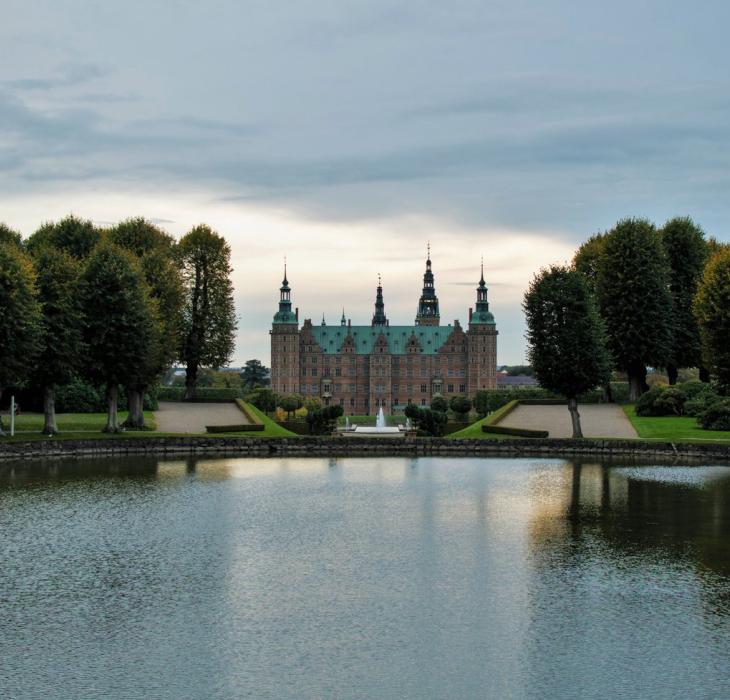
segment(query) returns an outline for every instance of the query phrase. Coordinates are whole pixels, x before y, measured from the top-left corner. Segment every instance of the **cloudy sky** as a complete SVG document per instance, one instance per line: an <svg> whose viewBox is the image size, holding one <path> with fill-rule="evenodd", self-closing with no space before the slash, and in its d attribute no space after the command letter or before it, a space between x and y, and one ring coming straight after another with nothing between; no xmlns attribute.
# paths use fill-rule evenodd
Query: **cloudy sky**
<svg viewBox="0 0 730 700"><path fill-rule="evenodd" d="M147 216L178 236L203 220L226 236L233 248L240 331L234 364L256 356L268 361L268 326L276 308L283 258L287 255L294 300L302 316L337 321L343 305L354 323L369 322L378 271L383 275L387 313L394 324L412 322L420 289L426 243L430 239L443 322L467 318L482 254L500 336L499 362L512 364L523 360L524 332L519 300L533 272L546 263L568 261L577 242L628 215L647 216L659 224L673 215L690 215L712 234L730 241L730 49L726 37L730 4L718 0L676 4L665 0L531 2L452 0L448 3L372 0L97 2L74 0L0 0L0 219L29 235L40 222L73 212L105 225L133 215Z"/></svg>

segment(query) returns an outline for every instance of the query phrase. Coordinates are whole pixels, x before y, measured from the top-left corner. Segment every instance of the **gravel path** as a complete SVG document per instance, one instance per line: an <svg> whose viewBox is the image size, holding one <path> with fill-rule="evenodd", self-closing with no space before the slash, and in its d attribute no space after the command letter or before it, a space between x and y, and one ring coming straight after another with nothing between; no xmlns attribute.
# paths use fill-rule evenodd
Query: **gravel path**
<svg viewBox="0 0 730 700"><path fill-rule="evenodd" d="M548 430L550 438L572 437L572 426L567 406L553 405L555 406L520 405L498 424L502 426L543 430ZM639 437L620 406L609 404L585 404L579 406L582 430L585 437L634 438Z"/></svg>
<svg viewBox="0 0 730 700"><path fill-rule="evenodd" d="M243 412L233 403L201 403L161 402L159 410L155 412L155 417L158 431L173 433L206 433L205 425L226 425L245 424L249 422Z"/></svg>

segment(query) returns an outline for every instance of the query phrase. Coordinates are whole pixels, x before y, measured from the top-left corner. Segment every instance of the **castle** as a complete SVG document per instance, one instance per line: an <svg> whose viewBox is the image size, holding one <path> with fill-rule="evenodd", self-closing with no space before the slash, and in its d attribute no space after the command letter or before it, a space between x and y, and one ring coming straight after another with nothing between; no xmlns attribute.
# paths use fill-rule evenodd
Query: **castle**
<svg viewBox="0 0 730 700"><path fill-rule="evenodd" d="M319 398L325 405L340 404L348 415L376 413L381 406L386 413L402 410L408 402L427 407L434 397L461 395L473 397L477 390L496 388L496 355L497 333L494 317L490 311L482 264L475 307L469 310L468 330L464 330L458 320L446 326L440 325L439 301L436 293L429 249L421 294L414 325L391 325L385 313L382 284L379 277L374 312L370 325L353 325L343 312L339 325L314 325L309 318L299 327L299 310L292 311L291 293L285 267L278 310L274 317L271 332L271 387L277 394L300 393L306 398Z"/></svg>

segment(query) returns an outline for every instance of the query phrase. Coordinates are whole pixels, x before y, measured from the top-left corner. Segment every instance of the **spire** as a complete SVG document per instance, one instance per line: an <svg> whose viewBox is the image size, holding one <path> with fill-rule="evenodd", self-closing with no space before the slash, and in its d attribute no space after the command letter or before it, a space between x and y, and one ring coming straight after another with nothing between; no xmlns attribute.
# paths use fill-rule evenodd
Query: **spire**
<svg viewBox="0 0 730 700"><path fill-rule="evenodd" d="M342 311L342 315L340 321L340 325L343 326L347 325L347 324L344 307L343 307Z"/></svg>
<svg viewBox="0 0 730 700"><path fill-rule="evenodd" d="M484 278L484 271L483 258L482 256L481 267L481 273L479 283L477 289L477 297L475 310L470 319L470 324L494 324L494 319L493 314L489 311L488 294L488 290Z"/></svg>
<svg viewBox="0 0 730 700"><path fill-rule="evenodd" d="M426 269L423 278L423 285L422 294L419 300L418 309L416 319L416 325L427 326L436 326L440 325L439 303L435 292L434 277L432 270L432 264L430 256L430 240L427 244L427 252Z"/></svg>
<svg viewBox="0 0 730 700"><path fill-rule="evenodd" d="M380 273L378 273L378 283L376 295L375 310L372 321L372 326L383 326L388 325L388 321L384 309L382 282Z"/></svg>
<svg viewBox="0 0 730 700"><path fill-rule="evenodd" d="M287 260L285 255L284 260L284 273L283 284L284 286L288 286L287 273Z"/></svg>
<svg viewBox="0 0 730 700"><path fill-rule="evenodd" d="M322 317L322 321L321 325L324 326L328 325L326 323L324 311Z"/></svg>
<svg viewBox="0 0 730 700"><path fill-rule="evenodd" d="M280 290L279 310L274 317L274 323L297 323L296 314L291 311L291 290L288 283L287 274L286 257L284 263L284 276Z"/></svg>
<svg viewBox="0 0 730 700"><path fill-rule="evenodd" d="M484 269L483 254L481 257L481 273L479 285L481 287L485 286L484 273Z"/></svg>

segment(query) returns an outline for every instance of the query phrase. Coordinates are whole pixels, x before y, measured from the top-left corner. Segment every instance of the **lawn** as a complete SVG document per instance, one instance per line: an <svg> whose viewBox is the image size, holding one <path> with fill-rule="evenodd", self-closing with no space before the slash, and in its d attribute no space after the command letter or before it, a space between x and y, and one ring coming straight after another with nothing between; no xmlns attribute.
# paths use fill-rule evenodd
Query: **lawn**
<svg viewBox="0 0 730 700"><path fill-rule="evenodd" d="M636 415L634 405L626 404L623 409L640 438L663 440L673 442L723 442L730 441L730 431L711 431L702 429L695 418L682 416L683 417L645 417Z"/></svg>
<svg viewBox="0 0 730 700"><path fill-rule="evenodd" d="M59 413L56 417L59 431L63 433L72 432L100 432L106 423L106 413ZM23 413L15 418L15 432L41 432L44 422L44 414L36 413ZM145 422L152 431L156 426L153 412L145 411ZM10 424L8 415L3 415L3 422L4 428L8 433ZM120 425L127 417L127 411L119 411L119 418Z"/></svg>
<svg viewBox="0 0 730 700"><path fill-rule="evenodd" d="M247 402L247 406L251 412L258 416L263 423L265 427L263 431L254 431L243 433L237 433L234 435L244 435L247 437L296 437L297 435L282 426L251 404Z"/></svg>
<svg viewBox="0 0 730 700"><path fill-rule="evenodd" d="M507 439L514 436L502 435L495 433L485 433L482 429L482 425L497 425L501 419L514 409L516 402L511 401L483 418L456 432L448 434L447 437L452 438L467 438L490 439Z"/></svg>

